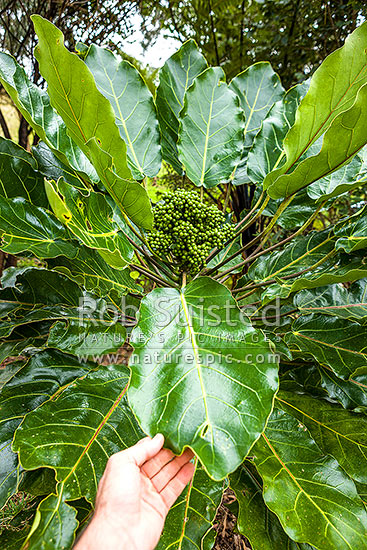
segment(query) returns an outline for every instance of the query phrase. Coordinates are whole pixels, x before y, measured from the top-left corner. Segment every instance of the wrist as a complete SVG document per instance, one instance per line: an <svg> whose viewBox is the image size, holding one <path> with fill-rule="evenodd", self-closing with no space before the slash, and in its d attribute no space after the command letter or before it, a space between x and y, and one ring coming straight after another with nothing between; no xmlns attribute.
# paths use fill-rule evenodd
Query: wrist
<svg viewBox="0 0 367 550"><path fill-rule="evenodd" d="M135 550L135 546L131 540L129 540L125 533L120 530L117 531L107 520L102 520L98 517L94 516L74 546L74 550L99 550L102 548L107 548L110 550Z"/></svg>

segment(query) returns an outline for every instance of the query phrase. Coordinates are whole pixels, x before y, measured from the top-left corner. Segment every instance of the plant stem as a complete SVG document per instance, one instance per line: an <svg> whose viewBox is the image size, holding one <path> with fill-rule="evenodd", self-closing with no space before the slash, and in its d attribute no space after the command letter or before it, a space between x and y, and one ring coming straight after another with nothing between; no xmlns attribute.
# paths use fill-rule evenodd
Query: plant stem
<svg viewBox="0 0 367 550"><path fill-rule="evenodd" d="M260 316L256 317L249 316L252 321L261 320L267 320L278 319L278 318L286 316L299 311L298 308L296 308L278 315L276 315L265 317Z"/></svg>
<svg viewBox="0 0 367 550"><path fill-rule="evenodd" d="M137 250L148 260L159 268L161 268L161 267L157 261L152 256L147 253L147 251L140 246L132 239L131 239L129 235L125 234L125 235L128 240L134 247ZM167 262L161 259L159 260L171 269L171 265Z"/></svg>
<svg viewBox="0 0 367 550"><path fill-rule="evenodd" d="M291 279L299 276L318 267L326 261L336 253L336 250L333 249L320 260L315 264L296 273L288 275L281 277L282 281ZM270 279L270 280L243 287L242 290L248 290L246 291L252 290L270 285L278 282L277 279ZM238 301L246 297L248 293L236 299Z"/></svg>
<svg viewBox="0 0 367 550"><path fill-rule="evenodd" d="M236 231L235 235L229 239L223 246L222 248L217 248L213 249L204 262L207 264L224 248L234 240L253 223L258 219L265 208L269 200L269 197L266 198L259 212L243 227L242 226L252 215L257 209L263 197L264 193L264 191L253 208L235 227ZM205 274L209 274L217 270L217 266L210 270ZM240 227L242 230L238 231ZM239 251L236 255L237 255L241 252Z"/></svg>
<svg viewBox="0 0 367 550"><path fill-rule="evenodd" d="M169 286L169 283L162 278L147 269L135 264L130 264L131 269L135 270L139 272L143 275L150 279L158 284L165 286ZM178 285L174 283L174 286L178 287Z"/></svg>
<svg viewBox="0 0 367 550"><path fill-rule="evenodd" d="M289 204L294 197L293 195L283 200L273 218L264 231L241 249L242 251L249 247L250 245L255 243L271 231L272 227L275 225L277 220ZM214 278L219 278L222 283L222 277L245 265L248 263L249 259L248 258L235 265L221 273ZM258 218L261 213L261 208L257 216ZM216 271L220 265L218 264L215 269ZM229 260L230 257L226 259L226 264ZM267 201L264 207L263 204L263 210L267 204Z"/></svg>
<svg viewBox="0 0 367 550"><path fill-rule="evenodd" d="M241 263L244 265L248 263L253 261L259 257L272 251L284 245L303 232L307 227L315 218L323 206L324 206L325 202L323 202L307 221L294 233L288 237L266 249L261 251L263 243L247 258ZM233 293L237 293L243 290L248 287L243 287L233 290ZM221 267L219 263L217 267Z"/></svg>

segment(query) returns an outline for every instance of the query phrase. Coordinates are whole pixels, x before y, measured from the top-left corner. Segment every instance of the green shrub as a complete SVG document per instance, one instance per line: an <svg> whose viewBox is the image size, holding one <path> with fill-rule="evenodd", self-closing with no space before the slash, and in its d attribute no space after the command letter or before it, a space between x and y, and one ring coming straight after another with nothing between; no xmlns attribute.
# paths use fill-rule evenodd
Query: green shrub
<svg viewBox="0 0 367 550"><path fill-rule="evenodd" d="M134 66L99 47L80 47L83 57L66 50L60 30L37 15L33 19L39 41L35 54L48 91L35 87L11 55L0 54L0 82L41 140L29 153L10 141L0 139L0 246L4 252L41 261L3 272L0 304L1 360L8 363L0 376L0 498L3 505L20 490L40 500L32 527L0 534L9 549L23 543L28 550L71 548L75 535L88 521L99 481L109 455L136 442L144 434L164 433L167 446L177 453L190 446L196 456L195 479L169 513L159 548L212 548L215 536L213 522L225 488L231 486L238 500L238 530L248 538L254 550L282 549L359 550L367 549L367 518L364 505L367 483L367 346L367 213L361 202L344 218L334 204L366 182L367 104L367 23L356 29L342 48L329 55L310 80L286 92L268 62L254 64L227 84L222 69L209 67L193 41L186 42L162 67L155 100ZM157 175L163 159L185 178L186 192L176 188L153 207L146 191L147 179ZM134 348L128 366L110 354L129 353L127 342Z"/></svg>

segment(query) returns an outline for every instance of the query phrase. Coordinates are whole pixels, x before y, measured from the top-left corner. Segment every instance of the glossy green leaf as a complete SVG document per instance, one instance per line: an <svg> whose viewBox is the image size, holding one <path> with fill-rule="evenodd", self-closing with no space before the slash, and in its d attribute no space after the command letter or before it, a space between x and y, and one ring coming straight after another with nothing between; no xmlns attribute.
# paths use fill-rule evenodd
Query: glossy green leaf
<svg viewBox="0 0 367 550"><path fill-rule="evenodd" d="M60 222L49 212L42 208L32 205L26 200L22 198L7 199L4 197L0 196L0 246L3 251L13 254L18 254L27 250L39 258L52 258L63 254L69 258L74 258L78 251L78 247L70 240L67 232Z"/></svg>
<svg viewBox="0 0 367 550"><path fill-rule="evenodd" d="M27 413L36 408L52 396L57 394L62 387L66 386L90 370L93 365L79 362L76 358L57 351L44 351L33 356L7 383L2 389L0 395L0 503L1 507L10 495L16 492L23 473L22 469L19 465L17 456L10 448L14 433Z"/></svg>
<svg viewBox="0 0 367 550"><path fill-rule="evenodd" d="M66 131L66 127L61 117L55 112L50 103L50 99L47 93L29 80L23 68L17 63L13 57L1 51L0 56L0 80L4 88L24 117L37 134L50 148L53 152L64 164L69 165L83 176L92 181L97 181L98 177L92 165L86 156L70 138Z"/></svg>
<svg viewBox="0 0 367 550"><path fill-rule="evenodd" d="M306 394L297 394L281 391L277 397L280 406L284 408L304 424L310 431L313 437L323 451L334 456L342 468L354 479L365 484L367 480L367 419L365 415L345 410L339 405L322 399L318 399Z"/></svg>
<svg viewBox="0 0 367 550"><path fill-rule="evenodd" d="M323 315L310 315L300 317L293 322L291 331L286 336L286 342L291 348L295 345L303 352L311 354L319 363L328 365L339 378L348 379L358 370L358 375L367 372L367 351L366 346L367 328L351 321Z"/></svg>
<svg viewBox="0 0 367 550"><path fill-rule="evenodd" d="M78 248L76 257L71 260L64 256L61 256L53 260L48 262L51 267L64 274L98 296L109 296L113 302L112 294L115 292L119 297L130 291L136 294L142 294L142 287L134 281L130 274L129 269L116 269L107 264L97 252L82 246Z"/></svg>
<svg viewBox="0 0 367 550"><path fill-rule="evenodd" d="M201 541L205 534L212 528L214 519L218 508L221 502L224 489L224 483L211 480L202 468L196 462L196 467L194 477L171 508L165 522L165 526L156 550L179 550L183 549L190 550L201 548Z"/></svg>
<svg viewBox="0 0 367 550"><path fill-rule="evenodd" d="M72 138L75 142L91 160L103 184L121 209L126 211L129 217L138 224L141 223L141 217L135 218L135 208L131 208L132 194L138 203L136 209L139 215L142 205L149 213L150 209L149 199L145 189L132 181L132 176L127 164L126 146L115 123L115 116L111 104L98 90L91 73L83 61L64 47L62 33L52 23L35 14L32 18L39 41L35 54L40 67L40 71L48 84L48 91L52 104L62 117ZM116 171L115 175L112 166Z"/></svg>
<svg viewBox="0 0 367 550"><path fill-rule="evenodd" d="M139 72L127 61L118 59L111 51L92 44L89 49L84 61L92 73L98 89L111 102L116 118L116 123L127 146L127 151L130 168L135 179L141 179L145 176L154 177L159 171L161 164L160 137L155 105L151 94Z"/></svg>
<svg viewBox="0 0 367 550"><path fill-rule="evenodd" d="M45 550L67 549L72 547L78 523L76 516L76 510L66 503L61 497L62 495L51 494L44 499L40 504L37 510L33 525L25 543L27 550L35 550L41 548Z"/></svg>
<svg viewBox="0 0 367 550"><path fill-rule="evenodd" d="M101 355L104 353L113 352L123 345L126 337L126 330L119 321L108 314L108 305L104 300L95 298L86 293L74 282L60 273L43 269L30 268L17 276L15 287L11 287L0 290L0 337L9 336L16 327L42 321L48 321L50 330L47 342L47 346L83 356Z"/></svg>
<svg viewBox="0 0 367 550"><path fill-rule="evenodd" d="M262 494L262 484L246 464L240 467L237 471L230 476L230 486L236 496L239 506L239 511L237 519L237 530L248 539L253 550L312 550L311 546L297 543L291 540L284 531L276 515L267 508L264 502Z"/></svg>
<svg viewBox="0 0 367 550"><path fill-rule="evenodd" d="M321 150L317 155L310 156L298 164L293 173L280 176L268 189L269 195L275 198L287 196L328 175L350 161L367 142L367 131L364 122L367 112L367 84L359 90L354 104L350 109L340 114L333 122L331 127L326 131ZM328 196L335 196L334 192Z"/></svg>
<svg viewBox="0 0 367 550"><path fill-rule="evenodd" d="M358 412L367 412L367 376L364 374L354 376L347 381L340 378L335 375L330 368L319 367L322 385L327 392L330 398L341 403L344 408Z"/></svg>
<svg viewBox="0 0 367 550"><path fill-rule="evenodd" d="M134 250L125 235L130 231L121 217L117 220L114 216L113 210L102 193L90 192L87 196L62 180L56 182L46 182L46 188L51 206L57 218L86 246L97 251L107 263L113 267L119 268L124 267L133 258Z"/></svg>
<svg viewBox="0 0 367 550"><path fill-rule="evenodd" d="M9 381L16 372L22 368L24 364L23 360L14 360L10 362L5 366L0 366L0 390L1 392L2 387Z"/></svg>
<svg viewBox="0 0 367 550"><path fill-rule="evenodd" d="M86 188L86 184L76 171L62 162L43 141L40 141L36 147L32 147L32 153L37 162L39 172L40 172L49 180L57 180L62 177L66 181L78 189L85 190Z"/></svg>
<svg viewBox="0 0 367 550"><path fill-rule="evenodd" d="M169 58L159 72L159 85L157 89L156 97L157 113L161 132L162 156L179 174L183 174L183 169L178 157L177 145L180 119L180 112L183 107L186 90L190 87L194 79L208 67L205 59L200 52L194 40L191 39L184 43L179 50Z"/></svg>
<svg viewBox="0 0 367 550"><path fill-rule="evenodd" d="M33 310L36 306L45 305L54 306L52 305L79 306L79 300L84 294L78 285L58 273L42 268L28 267L14 272L14 284L4 286L0 291L0 318L12 314L16 314L20 317L26 310Z"/></svg>
<svg viewBox="0 0 367 550"><path fill-rule="evenodd" d="M0 154L10 155L14 160L18 160L26 162L34 169L32 170L38 170L38 164L36 160L33 155L18 144L10 139L7 139L3 137L0 137Z"/></svg>
<svg viewBox="0 0 367 550"><path fill-rule="evenodd" d="M304 426L292 416L276 408L268 423L265 433L253 448L254 462L264 482L264 502L278 517L284 529L293 540L310 544L320 550L350 550L356 548L362 550L367 548L367 516L363 504L358 495L355 486L334 458L323 454Z"/></svg>
<svg viewBox="0 0 367 550"><path fill-rule="evenodd" d="M367 247L367 207L364 207L361 211L339 222L335 227L334 232L337 238L335 246L337 250L341 249L348 253L350 253Z"/></svg>
<svg viewBox="0 0 367 550"><path fill-rule="evenodd" d="M36 163L32 156L19 146L9 140L1 138L0 141L0 194L6 198L22 197L31 202L37 206L47 207L48 203L43 184L43 176L35 168Z"/></svg>
<svg viewBox="0 0 367 550"><path fill-rule="evenodd" d="M76 381L61 392L56 400L48 401L27 415L14 437L13 449L18 452L22 466L28 470L45 466L55 469L58 483L57 490L57 498L52 499L45 513L50 514L47 529L54 531L58 525L59 536L70 536L70 527L67 522L58 523L58 516L62 511L65 501L77 499L83 496L90 502L94 501L98 483L102 475L109 456L136 443L143 435L134 418L127 404L125 396L129 377L128 369L122 365L103 366ZM32 535L36 541L47 538L43 533L42 525L44 514L42 514L40 523L35 522Z"/></svg>
<svg viewBox="0 0 367 550"><path fill-rule="evenodd" d="M253 328L246 317L242 316L227 288L206 277L201 277L192 282L180 292L174 289L156 289L142 299L138 325L132 332L131 339L135 352L132 357L132 375L128 394L130 404L144 431L152 435L159 431L165 435L167 444L178 454L186 445L195 451L209 475L215 479L222 479L239 465L263 429L272 406L273 397L277 387L277 361L262 333Z"/></svg>
<svg viewBox="0 0 367 550"><path fill-rule="evenodd" d="M305 191L310 198L319 202L336 197L346 192L351 191L361 185L360 171L362 166L362 162L360 157L357 154L351 161L350 163L330 174L306 187Z"/></svg>
<svg viewBox="0 0 367 550"><path fill-rule="evenodd" d="M213 187L223 181L227 180L240 160L243 146L243 131L244 125L243 114L237 96L230 90L225 82L225 76L222 68L209 68L196 78L185 94L184 106L180 114L181 122L178 143L179 158L189 179L197 186Z"/></svg>
<svg viewBox="0 0 367 550"><path fill-rule="evenodd" d="M20 355L24 352L26 356L26 352L34 349L34 346L41 345L45 340L47 335L46 334L42 337L40 336L38 341L34 336L30 336L29 334L19 334L19 331L15 330L10 337L2 339L0 350L0 368L4 368L3 362L9 357L16 357ZM0 388L1 390L1 383Z"/></svg>
<svg viewBox="0 0 367 550"><path fill-rule="evenodd" d="M264 285L262 296L262 301L269 301L277 296L286 298L293 292L307 288L314 288L337 282L351 282L367 276L367 271L365 258L366 254L363 250L348 255L338 253L335 249L335 237L329 229L318 232L312 232L304 236L296 237L282 249L262 256L251 265L248 272L248 278L255 283Z"/></svg>
<svg viewBox="0 0 367 550"><path fill-rule="evenodd" d="M303 290L297 293L294 298L294 304L303 313L313 313L329 315L344 319L360 322L364 324L367 319L367 279L362 279L355 282L348 288L340 284L335 284L315 289Z"/></svg>
<svg viewBox="0 0 367 550"><path fill-rule="evenodd" d="M254 139L252 147L248 154L247 173L251 181L255 183L262 183L268 173L284 162L284 154L282 148L282 143L289 129L294 123L296 110L308 89L308 83L302 83L291 88L284 96L273 105L262 123L261 129Z"/></svg>
<svg viewBox="0 0 367 550"><path fill-rule="evenodd" d="M62 320L56 322L51 328L47 342L47 346L78 355L79 357L90 358L93 360L102 360L104 354L115 352L123 345L126 339L126 328L119 323L112 320L100 319L92 317L86 321L79 313L80 316L69 316L66 321Z"/></svg>
<svg viewBox="0 0 367 550"><path fill-rule="evenodd" d="M100 175L102 180L109 191L117 206L124 213L133 220L134 223L144 229L151 229L153 222L153 215L148 195L144 187L138 182L127 180L117 175L114 170L113 159L109 154L102 150L95 138L93 138L87 143L92 156L94 164ZM123 202L123 208L120 207Z"/></svg>
<svg viewBox="0 0 367 550"><path fill-rule="evenodd" d="M241 106L245 114L245 126L244 130L245 140L245 144L240 162L236 169L232 182L235 186L242 184L248 180L247 171L247 157L255 136L259 132L262 123L273 104L282 98L284 91L278 75L273 70L269 62L259 62L252 65L235 77L228 86L239 98Z"/></svg>
<svg viewBox="0 0 367 550"><path fill-rule="evenodd" d="M264 185L273 198L284 197L333 171L352 158L366 142L367 136L364 123L367 92L367 66L365 52L367 45L367 25L362 23L346 40L344 46L334 52L326 58L311 79L309 90L297 111L296 121L284 140L285 163L267 176ZM320 153L302 161L302 156L312 144L316 142L325 133ZM300 160L296 168L293 167Z"/></svg>
<svg viewBox="0 0 367 550"><path fill-rule="evenodd" d="M314 213L316 208L316 202L308 196L305 188L296 193L292 201L282 213L277 220L277 226L288 230L302 226ZM262 212L262 216L273 217L277 211L282 201L281 199L270 199ZM260 197L261 188L259 185L255 192L253 203ZM327 210L327 204L325 204L324 209Z"/></svg>

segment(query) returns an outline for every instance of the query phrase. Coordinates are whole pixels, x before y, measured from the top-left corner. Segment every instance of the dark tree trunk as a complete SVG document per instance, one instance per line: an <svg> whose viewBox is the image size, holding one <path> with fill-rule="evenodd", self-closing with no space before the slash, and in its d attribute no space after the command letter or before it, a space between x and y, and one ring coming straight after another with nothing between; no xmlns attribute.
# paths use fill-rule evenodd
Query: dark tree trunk
<svg viewBox="0 0 367 550"><path fill-rule="evenodd" d="M5 119L1 110L0 108L0 125L4 134L4 137L7 139L11 139L11 137L9 129Z"/></svg>
<svg viewBox="0 0 367 550"><path fill-rule="evenodd" d="M24 149L28 150L28 137L29 133L28 124L22 115L20 122L20 124L18 134L18 142Z"/></svg>

